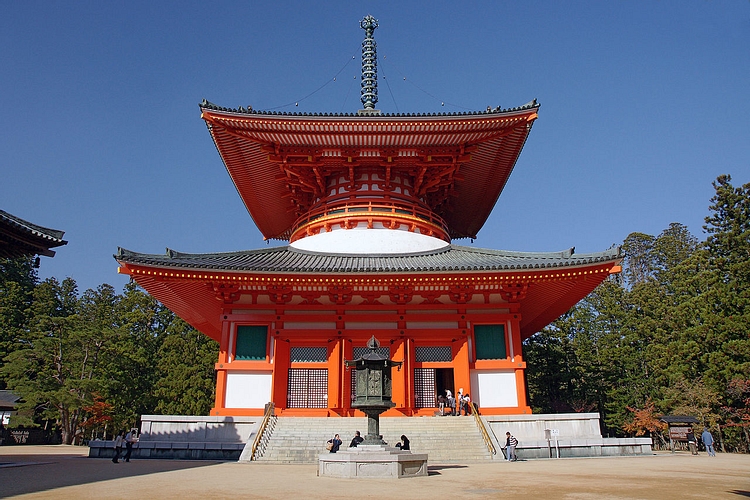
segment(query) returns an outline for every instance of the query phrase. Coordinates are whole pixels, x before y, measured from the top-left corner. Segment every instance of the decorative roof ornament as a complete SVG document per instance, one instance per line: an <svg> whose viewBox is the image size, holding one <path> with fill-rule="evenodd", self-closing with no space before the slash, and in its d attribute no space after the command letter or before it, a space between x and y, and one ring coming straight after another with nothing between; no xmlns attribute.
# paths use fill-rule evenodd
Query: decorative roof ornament
<svg viewBox="0 0 750 500"><path fill-rule="evenodd" d="M378 100L377 93L377 66L376 43L373 37L374 31L378 26L378 22L372 15L367 15L360 23L361 28L365 30L366 35L362 45L362 70L361 93L361 101L365 110L375 110L375 104Z"/></svg>

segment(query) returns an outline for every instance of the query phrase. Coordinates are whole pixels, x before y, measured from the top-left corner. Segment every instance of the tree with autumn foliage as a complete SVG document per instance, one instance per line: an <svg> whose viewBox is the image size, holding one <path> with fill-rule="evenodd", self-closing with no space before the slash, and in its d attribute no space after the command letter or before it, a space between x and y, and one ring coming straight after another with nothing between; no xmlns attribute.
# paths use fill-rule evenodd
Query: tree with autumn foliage
<svg viewBox="0 0 750 500"><path fill-rule="evenodd" d="M636 436L643 436L656 437L666 447L666 441L662 433L667 429L668 425L660 419L661 413L657 411L653 402L649 399L642 408L634 408L629 406L625 408L630 412L630 417L623 425L623 429L630 434Z"/></svg>

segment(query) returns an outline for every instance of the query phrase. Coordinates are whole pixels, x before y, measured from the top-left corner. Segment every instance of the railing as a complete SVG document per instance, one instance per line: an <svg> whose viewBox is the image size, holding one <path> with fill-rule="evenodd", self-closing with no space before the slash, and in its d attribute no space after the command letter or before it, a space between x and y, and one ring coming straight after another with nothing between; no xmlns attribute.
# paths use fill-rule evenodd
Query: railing
<svg viewBox="0 0 750 500"><path fill-rule="evenodd" d="M440 237L449 238L447 225L443 219L430 210L420 206L415 202L410 203L406 200L389 202L388 201L364 199L360 200L355 199L343 201L335 201L308 212L297 220L292 227L292 237L303 230L322 225L331 221L338 221L342 218L367 220L373 218L381 221L399 220L412 222L430 229Z"/></svg>
<svg viewBox="0 0 750 500"><path fill-rule="evenodd" d="M265 433L266 428L270 419L273 415L274 411L274 403L270 401L266 408L266 410L263 419L254 439L253 444L251 450L250 460L256 460L256 452L261 442L262 438Z"/></svg>
<svg viewBox="0 0 750 500"><path fill-rule="evenodd" d="M478 409L474 402L470 401L468 403L477 425L481 432L486 445L487 445L488 449L492 455L496 455L497 451L487 430L484 423L479 414Z"/></svg>

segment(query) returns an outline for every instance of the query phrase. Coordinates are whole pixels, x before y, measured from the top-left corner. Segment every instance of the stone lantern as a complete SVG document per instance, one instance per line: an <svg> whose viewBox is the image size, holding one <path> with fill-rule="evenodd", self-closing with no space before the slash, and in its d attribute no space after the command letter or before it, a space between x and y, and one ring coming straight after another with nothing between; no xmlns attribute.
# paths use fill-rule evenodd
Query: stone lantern
<svg viewBox="0 0 750 500"><path fill-rule="evenodd" d="M402 362L396 362L377 352L380 344L373 335L367 344L369 351L361 357L355 360L345 362L347 367L356 367L356 375L355 400L352 404L352 408L363 411L368 417L368 431L363 444L368 445L384 445L385 443L379 433L379 414L396 405L391 401L392 393L392 383L391 368L395 366L400 368Z"/></svg>
<svg viewBox="0 0 750 500"><path fill-rule="evenodd" d="M362 443L355 447L319 455L318 462L318 475L323 476L352 478L363 477L382 477L397 478L423 476L428 476L427 465L428 455L424 453L416 453L387 446L379 432L379 414L396 405L392 401L391 370L393 366L400 367L402 363L393 361L377 352L380 344L373 335L366 345L370 351L354 361L345 361L346 367L354 367L356 371L355 398L352 407L364 412L368 419L368 432Z"/></svg>

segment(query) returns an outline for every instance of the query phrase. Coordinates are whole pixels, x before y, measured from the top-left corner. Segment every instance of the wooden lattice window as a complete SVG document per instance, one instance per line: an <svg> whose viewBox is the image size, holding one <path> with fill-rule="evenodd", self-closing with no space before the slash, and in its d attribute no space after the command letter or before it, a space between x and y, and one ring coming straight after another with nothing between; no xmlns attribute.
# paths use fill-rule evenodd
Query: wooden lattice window
<svg viewBox="0 0 750 500"><path fill-rule="evenodd" d="M328 369L289 369L288 390L287 408L327 408L328 374Z"/></svg>
<svg viewBox="0 0 750 500"><path fill-rule="evenodd" d="M291 362L327 362L327 347L292 347L290 350L290 354Z"/></svg>
<svg viewBox="0 0 750 500"><path fill-rule="evenodd" d="M416 362L448 362L452 361L451 348L450 346L423 346L415 348L415 358Z"/></svg>
<svg viewBox="0 0 750 500"><path fill-rule="evenodd" d="M415 408L431 408L437 406L437 397L436 388L435 369L423 368L414 368L414 375Z"/></svg>

